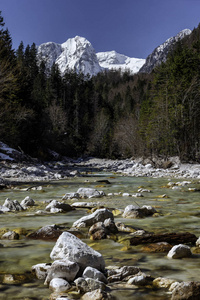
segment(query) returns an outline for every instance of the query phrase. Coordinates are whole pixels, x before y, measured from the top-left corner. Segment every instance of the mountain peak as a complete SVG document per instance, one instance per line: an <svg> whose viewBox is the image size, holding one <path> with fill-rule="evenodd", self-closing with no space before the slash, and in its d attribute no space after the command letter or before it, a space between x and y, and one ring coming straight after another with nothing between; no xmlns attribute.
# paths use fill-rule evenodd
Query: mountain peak
<svg viewBox="0 0 200 300"><path fill-rule="evenodd" d="M95 75L102 70L98 62L96 54L94 49L91 44L86 38L78 36L73 37L75 38L70 38L65 42L61 44L51 43L52 42L43 44L38 47L38 57L39 61L43 59L46 64L47 71L49 71L55 62L58 66L62 75L63 75L67 69L71 69L76 71L78 73L82 72L85 75L89 74L91 76Z"/></svg>
<svg viewBox="0 0 200 300"><path fill-rule="evenodd" d="M92 76L104 70L120 70L123 72L128 71L132 74L139 73L137 72L150 73L153 69L153 68L161 63L166 61L169 52L175 43L191 33L191 29L184 29L175 36L168 39L162 44L155 48L153 52L145 59L129 57L125 55L117 53L115 50L96 53L91 43L85 38L78 35L72 38L67 39L65 43L59 44L52 42L41 44L38 48L38 61L44 60L46 66L47 72L51 70L53 63L57 64L62 75L66 72L67 69L72 70L78 73L81 73Z"/></svg>
<svg viewBox="0 0 200 300"><path fill-rule="evenodd" d="M177 35L168 39L162 44L155 48L153 52L147 57L146 62L141 68L139 71L139 72L144 73L149 73L157 66L163 62L165 62L169 53L170 49L171 50L175 43L182 39L186 36L191 34L192 31L189 29L185 29L181 31L177 34Z"/></svg>
<svg viewBox="0 0 200 300"><path fill-rule="evenodd" d="M97 56L100 66L103 68L111 70L119 70L119 68L122 72L129 71L133 74L138 72L139 70L145 62L145 59L136 58L132 58L122 54L117 53L114 49L113 51L101 52L97 53Z"/></svg>

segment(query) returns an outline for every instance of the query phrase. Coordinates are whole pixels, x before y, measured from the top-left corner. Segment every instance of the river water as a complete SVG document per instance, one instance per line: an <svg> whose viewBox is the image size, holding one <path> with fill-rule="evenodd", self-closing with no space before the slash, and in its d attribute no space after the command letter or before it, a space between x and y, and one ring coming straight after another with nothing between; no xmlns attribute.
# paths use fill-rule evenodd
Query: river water
<svg viewBox="0 0 200 300"><path fill-rule="evenodd" d="M24 235L45 225L58 224L70 228L75 221L88 213L84 208L61 214L35 215L36 211L45 207L44 201L52 199L61 200L65 193L77 191L81 187L90 187L103 190L106 194L124 192L135 194L142 187L152 191L143 193L144 197L139 197L107 196L89 201L98 202L111 209L124 209L128 204L149 205L155 207L158 212L156 216L140 219L124 219L121 214L115 217L115 222L119 222L155 233L178 232L190 232L200 237L200 224L199 219L200 215L199 204L200 196L199 192L189 191L189 187L199 189L200 183L195 181L188 185L182 186L177 189L169 188L168 184L171 179L163 178L131 177L102 173L90 174L86 176L46 183L37 183L37 185L42 185L42 190L24 190L36 183L21 184L15 189L0 190L0 206L7 198L21 202L27 195L36 201L37 206L23 212L0 214L0 229L12 230L18 228L21 232L19 240L0 240L4 247L0 248L0 299L32 299L45 300L50 298L51 291L39 280L29 277L32 265L51 262L49 255L55 243L28 239ZM197 253L191 258L179 260L170 260L166 257L166 253L148 253L142 250L142 246L130 246L126 237L122 242L110 240L92 241L85 237L84 242L103 254L107 266L116 266L133 265L138 267L144 272L156 278L161 276L181 281L200 280L200 257ZM149 299L170 299L170 295L166 291L113 285L112 293L118 299ZM11 274L17 276L25 275L26 279L14 284L4 280ZM110 184L98 182L100 180L109 180ZM74 200L68 200L67 203L72 204ZM182 181L174 178L173 182Z"/></svg>

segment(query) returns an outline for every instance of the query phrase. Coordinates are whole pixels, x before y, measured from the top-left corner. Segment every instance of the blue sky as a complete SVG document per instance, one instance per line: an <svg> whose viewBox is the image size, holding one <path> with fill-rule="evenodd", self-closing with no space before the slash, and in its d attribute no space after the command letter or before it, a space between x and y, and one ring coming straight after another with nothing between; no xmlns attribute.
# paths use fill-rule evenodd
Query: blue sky
<svg viewBox="0 0 200 300"><path fill-rule="evenodd" d="M16 50L22 40L25 46L34 42L38 45L45 42L51 41L61 43L77 35L87 38L91 43L97 52L115 50L119 53L132 57L145 58L159 45L170 37L175 35L184 28L194 29L200 22L200 0L0 0L0 9L6 25L10 32L13 42L13 46Z"/></svg>

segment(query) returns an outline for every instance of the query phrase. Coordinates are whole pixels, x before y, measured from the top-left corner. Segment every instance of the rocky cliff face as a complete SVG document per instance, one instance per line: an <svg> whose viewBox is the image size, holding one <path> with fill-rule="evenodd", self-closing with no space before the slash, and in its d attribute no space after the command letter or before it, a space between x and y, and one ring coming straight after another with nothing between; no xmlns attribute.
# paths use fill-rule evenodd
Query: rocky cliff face
<svg viewBox="0 0 200 300"><path fill-rule="evenodd" d="M64 44L59 44L52 42L41 44L38 48L38 61L43 60L46 64L47 71L49 71L55 62L58 66L62 76L68 69L73 70L79 73L81 72L85 75L93 76L104 70L121 70L122 72L129 71L132 75L138 72L149 73L158 65L162 62L165 62L169 53L173 47L175 43L191 33L191 30L185 29L177 34L175 37L171 37L158 47L148 56L146 60L144 59L130 57L120 54L115 51L100 52L96 53L93 47L89 41L83 37L78 36L68 39Z"/></svg>
<svg viewBox="0 0 200 300"><path fill-rule="evenodd" d="M90 42L86 39L82 37L77 36L74 38L68 39L65 43L61 44L57 44L52 42L41 44L38 48L38 61L45 60L47 70L50 70L54 62L58 65L58 66L62 75L63 75L67 69L71 69L76 71L77 73L81 72L85 75L90 74L91 76L95 75L102 70L98 62L97 57L95 51Z"/></svg>
<svg viewBox="0 0 200 300"><path fill-rule="evenodd" d="M100 72L107 69L112 69L117 70L121 69L122 72L126 71L130 71L131 74L137 73L142 66L145 62L145 59L131 58L127 56L120 54L115 51L102 52L96 53L90 42L86 39L82 37L77 36L74 38L68 39L65 43L61 44L57 44L52 42L41 44L38 48L38 61L44 60L48 72L55 62L58 66L63 76L67 69L74 70L78 73L82 72L85 75L89 74L91 76L95 75Z"/></svg>
<svg viewBox="0 0 200 300"><path fill-rule="evenodd" d="M119 70L119 68L122 72L129 71L130 71L131 74L133 74L137 73L145 62L145 59L136 58L132 58L118 53L115 51L109 51L107 52L101 52L97 53L97 56L100 66L105 69L114 70Z"/></svg>
<svg viewBox="0 0 200 300"><path fill-rule="evenodd" d="M175 43L191 33L191 30L189 29L184 29L175 36L168 39L162 44L156 48L154 50L147 58L146 61L139 71L141 73L150 73L155 67L159 65L163 62L165 62L170 51L172 50Z"/></svg>

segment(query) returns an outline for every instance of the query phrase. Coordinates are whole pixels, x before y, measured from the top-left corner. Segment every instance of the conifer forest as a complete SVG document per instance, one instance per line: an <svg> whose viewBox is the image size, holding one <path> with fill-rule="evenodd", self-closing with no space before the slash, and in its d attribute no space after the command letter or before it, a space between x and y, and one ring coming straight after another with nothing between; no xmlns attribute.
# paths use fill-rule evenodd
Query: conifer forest
<svg viewBox="0 0 200 300"><path fill-rule="evenodd" d="M149 157L156 156L167 157L177 155L184 161L200 161L200 25L193 30L191 34L177 43L168 56L167 61L154 69L150 74L144 73L139 73L132 75L128 72L123 73L119 71L105 71L91 77L68 70L62 77L57 66L53 65L51 71L46 73L44 61L38 65L37 58L37 48L35 44L25 46L22 41L16 51L12 49L12 38L4 23L3 18L0 14L0 141L5 143L30 155L45 160L50 159L49 149L68 157L93 156L107 158Z"/></svg>

